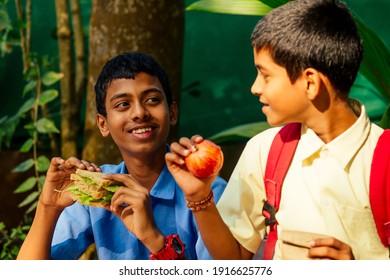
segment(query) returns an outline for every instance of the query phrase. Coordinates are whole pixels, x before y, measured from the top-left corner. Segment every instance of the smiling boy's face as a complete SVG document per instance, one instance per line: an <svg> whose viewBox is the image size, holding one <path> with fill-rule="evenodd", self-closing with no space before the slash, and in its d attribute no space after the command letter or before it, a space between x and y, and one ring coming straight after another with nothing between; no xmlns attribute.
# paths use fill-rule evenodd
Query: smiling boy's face
<svg viewBox="0 0 390 280"><path fill-rule="evenodd" d="M272 58L268 50L265 49L258 51L254 48L254 61L257 72L257 76L251 88L251 93L259 97L259 101L263 104L262 111L267 118L267 122L272 126L276 126L288 123L289 122L302 121L307 110L310 105L310 101L307 97L306 88L306 82L301 76L293 84L291 81L285 68L275 63Z"/></svg>
<svg viewBox="0 0 390 280"><path fill-rule="evenodd" d="M135 79L119 79L113 80L107 89L107 93L105 103L107 114L106 116L98 114L97 121L100 131L104 137L111 136L117 145L122 154L138 154L142 155L146 154L155 153L157 150L164 149L171 125L175 125L177 120L177 108L176 103L168 106L164 91L158 78L145 73L140 73L135 76Z"/></svg>

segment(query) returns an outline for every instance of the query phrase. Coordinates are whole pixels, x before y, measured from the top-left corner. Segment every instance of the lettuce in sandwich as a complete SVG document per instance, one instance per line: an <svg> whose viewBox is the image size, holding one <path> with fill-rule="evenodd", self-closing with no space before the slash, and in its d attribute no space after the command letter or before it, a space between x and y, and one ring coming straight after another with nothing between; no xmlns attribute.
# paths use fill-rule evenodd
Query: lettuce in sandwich
<svg viewBox="0 0 390 280"><path fill-rule="evenodd" d="M120 183L102 178L102 173L98 172L92 172L85 170L77 169L75 173L71 175L70 179L74 181L74 185L69 186L67 189L70 193L73 200L85 205L97 207L103 207L111 202L111 199L113 195L121 185Z"/></svg>

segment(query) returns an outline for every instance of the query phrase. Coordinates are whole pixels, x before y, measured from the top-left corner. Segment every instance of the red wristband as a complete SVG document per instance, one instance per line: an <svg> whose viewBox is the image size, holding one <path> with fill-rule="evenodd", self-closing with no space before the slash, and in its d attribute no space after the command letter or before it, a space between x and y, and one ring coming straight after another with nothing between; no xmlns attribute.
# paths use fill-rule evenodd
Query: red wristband
<svg viewBox="0 0 390 280"><path fill-rule="evenodd" d="M179 238L178 234L173 234L166 237L164 248L155 254L151 253L150 254L149 256L151 260L180 260L184 258L184 248L185 246Z"/></svg>

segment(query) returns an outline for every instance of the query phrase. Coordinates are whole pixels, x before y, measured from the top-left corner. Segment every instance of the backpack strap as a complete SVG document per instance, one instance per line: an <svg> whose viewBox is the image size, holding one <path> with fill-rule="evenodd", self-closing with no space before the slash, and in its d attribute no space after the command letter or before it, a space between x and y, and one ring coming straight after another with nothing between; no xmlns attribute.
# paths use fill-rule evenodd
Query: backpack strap
<svg viewBox="0 0 390 280"><path fill-rule="evenodd" d="M383 245L388 248L390 254L390 130L385 130L380 137L375 149L371 167L370 180L370 202L379 237Z"/></svg>
<svg viewBox="0 0 390 280"><path fill-rule="evenodd" d="M266 219L265 220L266 225L271 227L268 234L267 234L265 243L263 259L273 259L274 248L277 240L277 223L275 215L279 208L282 184L291 162L300 138L301 130L301 123L292 123L286 125L277 133L271 145L268 156L264 179L266 194L266 200L264 203L262 212Z"/></svg>

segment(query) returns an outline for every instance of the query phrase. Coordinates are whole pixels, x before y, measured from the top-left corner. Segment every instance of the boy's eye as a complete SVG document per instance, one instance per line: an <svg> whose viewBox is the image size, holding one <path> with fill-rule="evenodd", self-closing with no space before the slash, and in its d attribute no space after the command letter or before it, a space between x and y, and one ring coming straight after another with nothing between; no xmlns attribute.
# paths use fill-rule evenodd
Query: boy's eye
<svg viewBox="0 0 390 280"><path fill-rule="evenodd" d="M129 102L125 101L121 102L117 102L119 103L115 104L114 108L121 108L129 106Z"/></svg>
<svg viewBox="0 0 390 280"><path fill-rule="evenodd" d="M267 81L267 78L270 77L266 74L262 72L259 72L259 78L260 76L263 81Z"/></svg>
<svg viewBox="0 0 390 280"><path fill-rule="evenodd" d="M161 100L161 98L157 97L149 97L151 98L147 98L145 102L148 103L159 103Z"/></svg>

